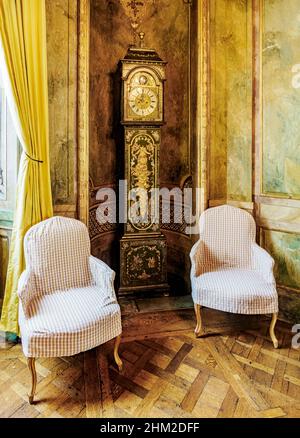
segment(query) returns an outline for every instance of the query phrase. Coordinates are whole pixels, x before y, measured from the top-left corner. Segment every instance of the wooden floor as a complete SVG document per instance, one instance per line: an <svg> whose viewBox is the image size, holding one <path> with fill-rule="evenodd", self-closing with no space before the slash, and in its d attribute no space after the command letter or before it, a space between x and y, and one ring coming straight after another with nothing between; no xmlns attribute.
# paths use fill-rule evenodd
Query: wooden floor
<svg viewBox="0 0 300 438"><path fill-rule="evenodd" d="M280 349L274 350L267 336L267 319L243 322L244 327L239 327L239 323L229 321L235 333L229 332L228 317L220 312L205 311L204 319L210 332L222 332L202 339L195 339L193 335L194 318L192 310L139 314L132 317L124 316L124 341L121 345L121 356L124 362L124 371L119 375L113 362L111 343L80 355L69 358L39 359L37 363L38 381L36 403L31 406L27 403L29 373L20 345L2 343L0 351L0 417L123 417L165 418L172 417L186 418L193 417L300 417L300 350L291 349L291 332L289 324L279 323L277 333L280 343ZM210 321L217 322L214 328ZM139 333L138 339L133 335Z"/></svg>

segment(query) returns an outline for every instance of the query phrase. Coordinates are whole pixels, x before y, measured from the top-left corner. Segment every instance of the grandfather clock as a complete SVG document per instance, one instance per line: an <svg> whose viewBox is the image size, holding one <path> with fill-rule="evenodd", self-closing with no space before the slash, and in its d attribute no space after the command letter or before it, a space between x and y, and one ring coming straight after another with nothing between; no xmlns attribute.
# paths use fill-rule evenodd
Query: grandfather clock
<svg viewBox="0 0 300 438"><path fill-rule="evenodd" d="M124 127L125 165L125 178L127 182L128 215L124 235L120 243L120 252L121 273L119 295L140 294L147 292L169 294L169 288L167 281L167 249L166 240L160 231L159 216L159 199L153 196L153 189L159 189L159 167L161 136L161 127L164 122L164 93L165 71L166 62L162 61L156 51L143 47L143 40L144 34L140 33L141 42L139 47L130 47L124 59L121 60L122 82L122 94L121 105L122 123Z"/></svg>

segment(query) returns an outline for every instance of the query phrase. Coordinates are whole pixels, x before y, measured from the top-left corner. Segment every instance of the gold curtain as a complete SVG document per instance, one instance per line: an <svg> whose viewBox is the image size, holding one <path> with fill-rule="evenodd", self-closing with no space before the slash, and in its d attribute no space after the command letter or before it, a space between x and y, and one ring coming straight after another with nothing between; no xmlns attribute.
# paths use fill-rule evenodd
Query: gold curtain
<svg viewBox="0 0 300 438"><path fill-rule="evenodd" d="M53 215L52 204L49 161L49 132L48 109L47 66L46 30L46 21L45 0L0 0L0 39L5 64L4 69L7 76L6 90L8 94L8 101L23 150L19 168L16 205L5 294L0 327L4 331L19 334L18 321L18 307L17 286L20 275L24 269L23 238L29 227Z"/></svg>

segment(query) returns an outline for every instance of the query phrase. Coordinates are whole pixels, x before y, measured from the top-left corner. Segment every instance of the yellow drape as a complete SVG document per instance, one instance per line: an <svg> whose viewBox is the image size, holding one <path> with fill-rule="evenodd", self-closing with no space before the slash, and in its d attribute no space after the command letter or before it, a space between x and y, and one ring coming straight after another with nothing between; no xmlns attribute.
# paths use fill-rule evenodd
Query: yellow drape
<svg viewBox="0 0 300 438"><path fill-rule="evenodd" d="M49 161L49 133L48 110L47 65L46 32L46 13L44 0L0 0L0 39L2 44L7 72L9 79L11 98L11 109L23 149L18 176L17 198L13 230L12 235L7 280L0 327L4 331L19 334L18 321L18 307L17 286L20 275L24 269L23 240L26 231L33 225L46 218L51 217L53 213L51 191Z"/></svg>

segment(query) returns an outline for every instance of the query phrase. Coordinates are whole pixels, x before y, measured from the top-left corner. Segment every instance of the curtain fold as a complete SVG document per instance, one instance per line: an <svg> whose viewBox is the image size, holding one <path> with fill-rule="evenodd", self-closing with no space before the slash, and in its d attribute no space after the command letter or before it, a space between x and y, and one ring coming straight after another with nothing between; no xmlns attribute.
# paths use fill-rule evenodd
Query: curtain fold
<svg viewBox="0 0 300 438"><path fill-rule="evenodd" d="M18 280L24 268L23 240L26 232L33 225L53 215L51 189L49 158L49 131L48 108L47 63L45 0L0 0L0 56L1 68L10 109L23 150L21 157L19 170L15 213L5 293L1 319L0 329L9 332L19 334L18 319L18 303L17 290Z"/></svg>

